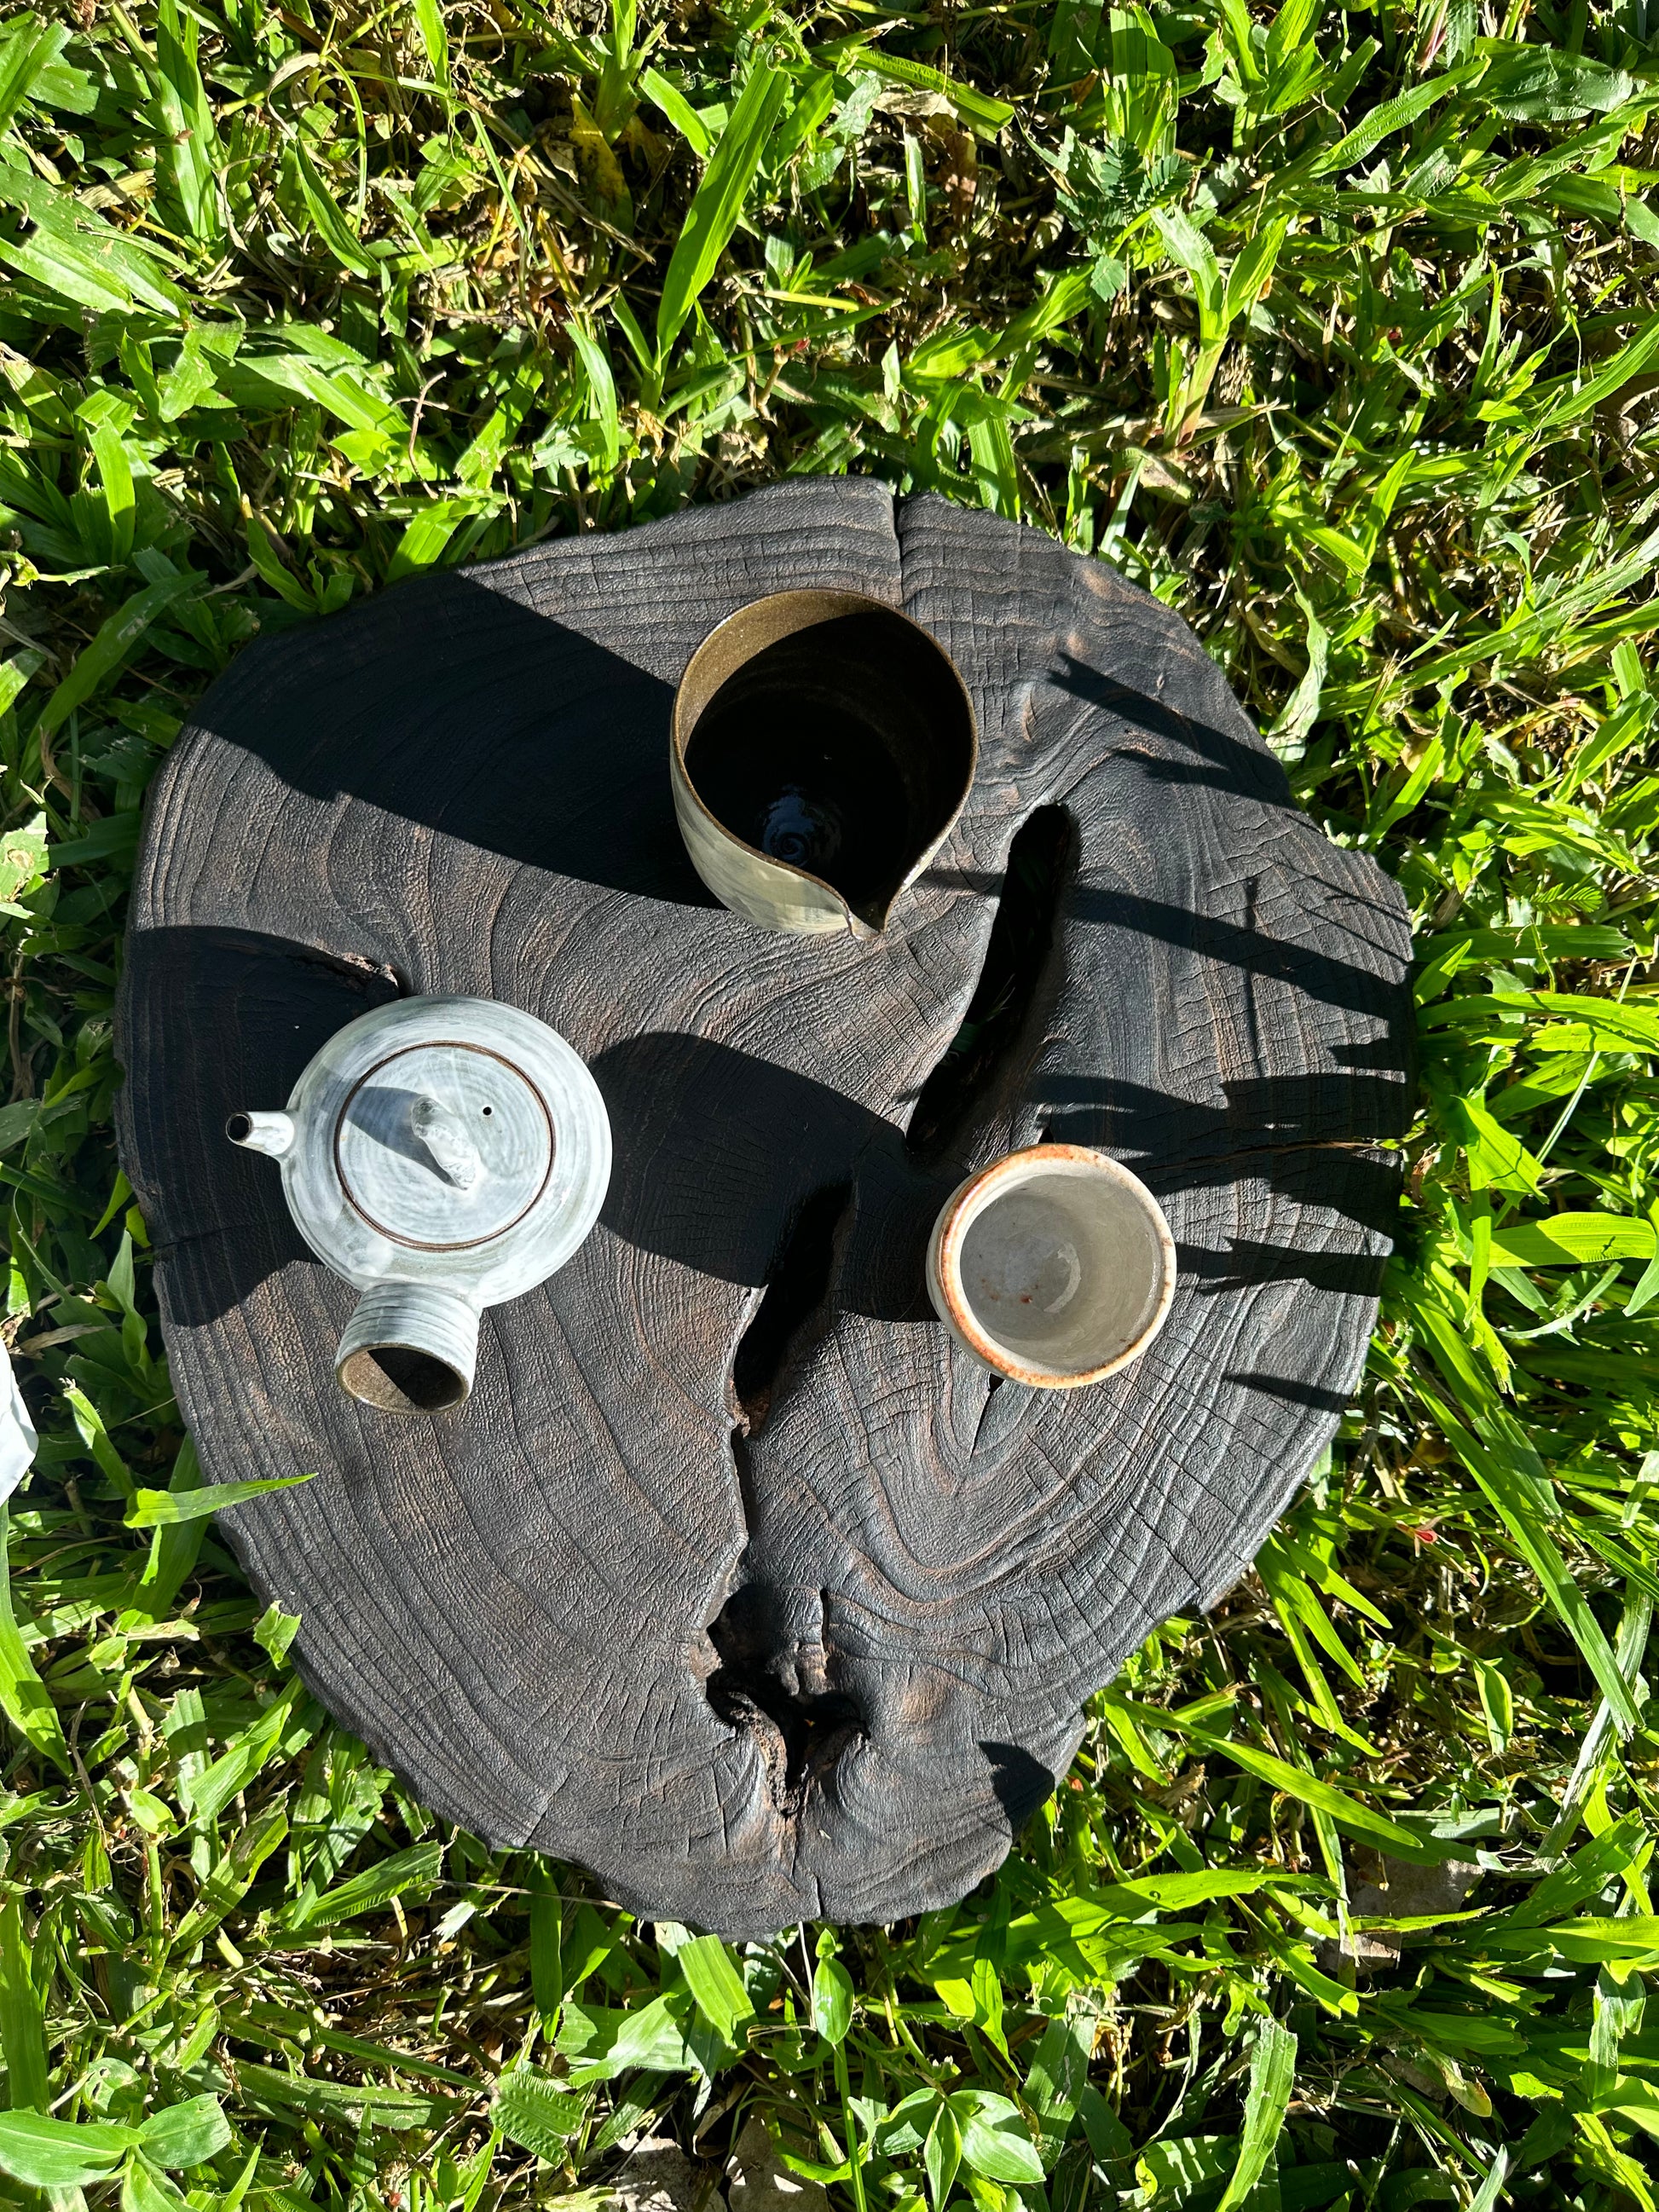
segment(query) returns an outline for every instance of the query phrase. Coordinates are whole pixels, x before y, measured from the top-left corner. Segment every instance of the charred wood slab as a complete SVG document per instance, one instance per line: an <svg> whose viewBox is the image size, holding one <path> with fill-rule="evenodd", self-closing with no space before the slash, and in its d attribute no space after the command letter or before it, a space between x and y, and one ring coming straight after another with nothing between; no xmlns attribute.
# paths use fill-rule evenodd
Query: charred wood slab
<svg viewBox="0 0 1659 2212"><path fill-rule="evenodd" d="M1184 623L1109 569L1000 519L854 481L806 483L404 584L353 611L254 646L211 690L155 782L133 897L120 1022L122 1158L153 1231L163 1328L179 1401L211 1480L319 1474L224 1516L258 1589L301 1617L295 1656L317 1695L428 1803L489 1839L580 1860L635 1909L741 1936L812 1917L880 1920L953 1900L994 1865L1074 1753L1083 1703L1163 1618L1208 1606L1237 1578L1329 1437L1360 1370L1398 1197L1389 1139L1408 1115L1407 927L1400 894L1370 859L1334 847L1293 805L1280 770ZM354 1294L306 1253L269 1165L223 1141L227 1113L282 1098L324 1037L395 991L494 996L548 1020L593 1067L614 1127L617 1167L600 1227L543 1289L486 1315L475 1396L457 1413L398 1421L345 1399L331 1362ZM789 587L864 591L903 608L946 646L970 688L981 732L978 779L946 845L876 939L762 934L709 900L677 836L667 763L673 688L700 639L746 600ZM1092 1390L1047 1394L993 1382L931 1316L921 1267L938 1205L976 1164L1046 1137L1103 1146L1152 1183L1174 1229L1182 1273L1171 1319L1140 1362Z"/></svg>

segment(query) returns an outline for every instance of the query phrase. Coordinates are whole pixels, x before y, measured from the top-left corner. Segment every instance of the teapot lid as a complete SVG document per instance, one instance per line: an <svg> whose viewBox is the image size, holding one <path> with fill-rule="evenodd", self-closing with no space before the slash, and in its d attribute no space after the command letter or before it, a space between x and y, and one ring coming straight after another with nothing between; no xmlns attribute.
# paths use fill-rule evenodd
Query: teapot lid
<svg viewBox="0 0 1659 2212"><path fill-rule="evenodd" d="M611 1141L603 1098L579 1054L544 1022L517 1007L477 999L437 994L392 1001L349 1024L326 1042L299 1078L288 1105L295 1139L282 1159L290 1211L313 1252L359 1287L386 1280L439 1283L484 1304L521 1295L563 1265L594 1224L609 1179Z"/></svg>
<svg viewBox="0 0 1659 2212"><path fill-rule="evenodd" d="M557 1143L549 1104L530 1078L506 1054L486 1045L457 1039L404 1044L388 1052L359 1078L343 1101L333 1133L334 1161L344 1195L367 1224L396 1243L429 1252L464 1250L503 1235L525 1218L546 1189Z"/></svg>

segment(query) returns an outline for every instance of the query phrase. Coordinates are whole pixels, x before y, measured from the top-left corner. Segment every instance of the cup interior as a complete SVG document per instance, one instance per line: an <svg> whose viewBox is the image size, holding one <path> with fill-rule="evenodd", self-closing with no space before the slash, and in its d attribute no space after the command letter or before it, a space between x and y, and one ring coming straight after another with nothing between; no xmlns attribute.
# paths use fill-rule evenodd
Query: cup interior
<svg viewBox="0 0 1659 2212"><path fill-rule="evenodd" d="M855 912L877 918L955 816L972 775L975 744L971 710L951 660L922 629L880 605L827 614L779 635L774 601L761 601L717 632L725 675L696 714L683 748L686 775L703 805L732 835L763 854L829 883Z"/></svg>
<svg viewBox="0 0 1659 2212"><path fill-rule="evenodd" d="M1058 1161L1029 1165L1021 1174L992 1184L971 1214L957 1244L954 1267L963 1305L992 1364L1062 1382L1093 1376L1136 1352L1163 1316L1172 1279L1172 1263L1157 1204L1138 1182L1102 1164Z"/></svg>

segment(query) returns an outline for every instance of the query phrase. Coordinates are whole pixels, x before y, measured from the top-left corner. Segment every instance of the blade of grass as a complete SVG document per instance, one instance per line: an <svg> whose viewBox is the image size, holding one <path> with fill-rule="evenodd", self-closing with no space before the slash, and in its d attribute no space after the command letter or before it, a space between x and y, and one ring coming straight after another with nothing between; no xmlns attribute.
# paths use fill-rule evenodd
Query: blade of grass
<svg viewBox="0 0 1659 2212"><path fill-rule="evenodd" d="M1243 2128L1237 2161L1217 2206L1217 2212L1238 2212L1261 2179L1281 2133L1294 2082L1297 2039L1279 2021L1263 2020L1253 2046Z"/></svg>
<svg viewBox="0 0 1659 2212"><path fill-rule="evenodd" d="M656 322L656 360L661 367L693 307L707 287L736 227L788 88L787 74L763 58L753 64L735 107L715 146L678 238L665 276Z"/></svg>

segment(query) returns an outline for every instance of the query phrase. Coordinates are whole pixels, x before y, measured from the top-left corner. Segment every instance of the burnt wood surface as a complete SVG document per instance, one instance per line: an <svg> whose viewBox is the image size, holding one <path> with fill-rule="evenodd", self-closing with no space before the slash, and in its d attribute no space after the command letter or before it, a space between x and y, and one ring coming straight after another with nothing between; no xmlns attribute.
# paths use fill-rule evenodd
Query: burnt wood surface
<svg viewBox="0 0 1659 2212"><path fill-rule="evenodd" d="M581 1861L634 1909L741 1936L810 1918L884 1919L954 1899L993 1866L1074 1753L1083 1704L1162 1618L1208 1606L1234 1582L1325 1444L1360 1370L1398 1197L1386 1139L1407 1118L1407 921L1399 893L1370 859L1335 848L1291 804L1283 775L1184 623L1110 570L1002 520L850 480L810 483L400 585L358 609L256 645L211 689L155 784L133 897L120 1019L122 1158L153 1232L164 1331L179 1401L211 1480L319 1474L222 1517L258 1591L302 1618L295 1650L307 1684L427 1803L489 1839ZM331 1365L356 1293L307 1255L272 1165L224 1141L228 1112L276 1106L331 1030L397 990L494 996L542 1016L590 1062L612 1116L617 1168L601 1224L562 1273L484 1320L476 1395L457 1413L398 1419L347 1401ZM958 827L878 939L767 936L710 902L678 842L666 759L673 686L707 630L759 593L803 586L859 589L905 608L955 656L981 720L980 771ZM996 1387L931 1316L921 1268L932 1217L964 1172L1044 1136L1103 1146L1150 1181L1171 1220L1182 1273L1170 1322L1137 1365L1078 1394ZM946 1053L975 996L1014 836L1031 817L999 945L1014 980L987 984L966 1048Z"/></svg>

